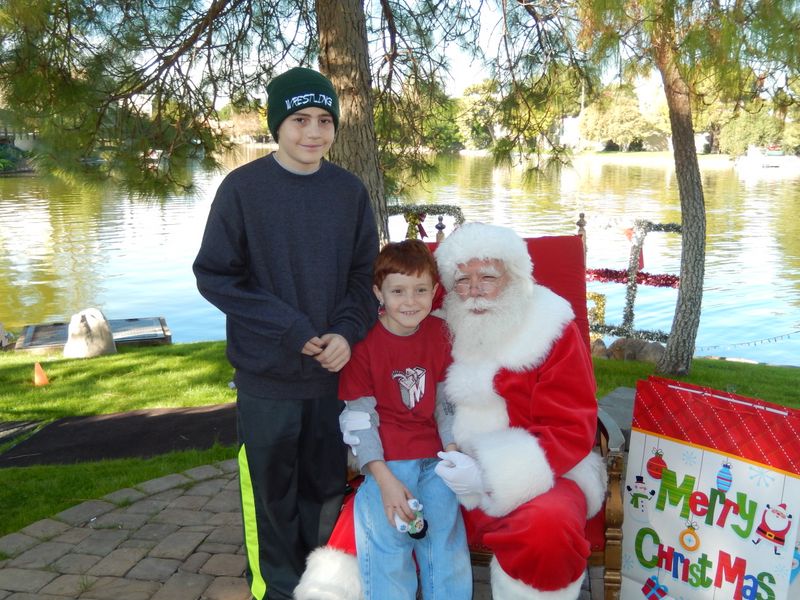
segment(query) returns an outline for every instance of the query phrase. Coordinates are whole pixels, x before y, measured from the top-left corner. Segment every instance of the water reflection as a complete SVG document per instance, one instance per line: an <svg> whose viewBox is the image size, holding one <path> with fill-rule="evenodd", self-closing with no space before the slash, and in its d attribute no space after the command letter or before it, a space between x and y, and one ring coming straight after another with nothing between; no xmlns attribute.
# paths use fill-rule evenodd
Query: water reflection
<svg viewBox="0 0 800 600"><path fill-rule="evenodd" d="M704 302L697 342L698 354L733 356L781 364L800 364L800 332L789 338L782 337L800 329L800 226L790 212L796 212L800 179L742 179L727 161L714 160L701 164L707 211L707 257ZM578 213L586 213L589 250L587 260L589 267L627 268L630 247L624 231L638 218L658 223L680 223L680 201L670 157L660 164L618 164L588 158L525 182L520 171L493 169L491 177L480 177L483 159L455 159L432 184L436 193L425 192L412 200L459 204L467 217L511 226L524 235L573 234ZM670 330L677 293L673 288L638 287L635 326L640 329ZM645 272L678 274L681 246L678 234L651 232L644 245ZM620 324L625 303L624 285L591 282L589 289L607 295L607 322Z"/></svg>
<svg viewBox="0 0 800 600"><path fill-rule="evenodd" d="M193 193L176 194L159 201L134 198L122 190L105 186L77 191L58 182L38 177L0 178L0 322L14 332L28 324L63 321L82 308L98 305L109 318L164 316L177 342L224 338L224 317L198 295L190 267L199 244L211 199L223 174L197 167L193 173ZM800 335L769 343L743 345L800 330L800 226L796 216L800 179L763 180L743 179L726 163L708 166L701 163L708 219L706 283L697 354L737 356L774 363L800 365ZM586 213L590 267L626 268L630 244L624 233L636 218L662 223L681 221L677 185L669 157L661 164L613 164L594 158L525 178L521 169L494 168L490 159L478 157L442 158L439 171L408 202L458 204L467 218L512 226L523 235L573 234L579 212ZM636 297L636 328L669 330L677 292L673 289L641 286ZM647 237L644 248L645 272L678 273L681 243L677 235L652 232ZM607 296L607 323L620 323L625 301L624 285L592 282L588 287ZM264 154L267 149L247 147L223 157L223 172ZM405 235L403 217L394 217L389 227L394 240ZM432 214L424 225L433 234L436 220Z"/></svg>

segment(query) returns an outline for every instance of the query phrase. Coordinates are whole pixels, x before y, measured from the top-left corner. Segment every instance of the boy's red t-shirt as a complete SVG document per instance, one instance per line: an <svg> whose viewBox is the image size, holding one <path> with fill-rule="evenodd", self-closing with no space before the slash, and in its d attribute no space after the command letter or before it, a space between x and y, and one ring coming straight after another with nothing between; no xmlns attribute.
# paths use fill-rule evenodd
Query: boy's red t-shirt
<svg viewBox="0 0 800 600"><path fill-rule="evenodd" d="M435 457L442 448L434 415L437 384L443 380L451 361L449 335L445 321L429 315L423 320L415 333L408 336L398 336L390 332L379 322L370 331L364 340L354 346L351 358L341 373L339 385L339 397L348 402L368 395L376 398L376 409L380 419L379 432L386 460L404 460Z"/></svg>

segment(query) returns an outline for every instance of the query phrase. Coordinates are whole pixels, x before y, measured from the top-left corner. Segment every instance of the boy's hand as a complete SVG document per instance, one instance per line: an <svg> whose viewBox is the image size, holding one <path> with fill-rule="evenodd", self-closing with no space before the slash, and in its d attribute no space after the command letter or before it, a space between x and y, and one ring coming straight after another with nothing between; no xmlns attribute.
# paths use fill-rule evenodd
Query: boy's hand
<svg viewBox="0 0 800 600"><path fill-rule="evenodd" d="M414 497L410 491L391 472L384 461L372 461L366 465L370 472L375 478L381 492L384 509L387 519L391 526L395 527L395 515L399 516L404 522L411 522L416 516L408 505L408 500Z"/></svg>
<svg viewBox="0 0 800 600"><path fill-rule="evenodd" d="M337 372L341 370L350 358L351 354L350 345L344 337L338 334L330 333L321 336L322 347L322 351L313 357L326 369L331 372ZM313 341L311 339L306 346Z"/></svg>
<svg viewBox="0 0 800 600"><path fill-rule="evenodd" d="M400 481L393 477L393 481L388 481L380 486L382 499L384 504L384 510L388 521L392 527L395 527L395 515L405 522L411 522L415 517L415 513L408 507L408 502L413 496L410 492Z"/></svg>
<svg viewBox="0 0 800 600"><path fill-rule="evenodd" d="M316 356L321 353L324 349L324 344L322 340L318 337L314 337L305 343L301 351L303 355L312 356Z"/></svg>

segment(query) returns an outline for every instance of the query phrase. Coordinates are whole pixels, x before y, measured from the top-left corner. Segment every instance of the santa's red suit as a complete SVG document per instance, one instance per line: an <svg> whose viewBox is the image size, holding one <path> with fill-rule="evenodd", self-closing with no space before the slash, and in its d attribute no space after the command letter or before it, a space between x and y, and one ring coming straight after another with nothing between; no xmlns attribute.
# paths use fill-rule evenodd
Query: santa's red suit
<svg viewBox="0 0 800 600"><path fill-rule="evenodd" d="M787 513L787 507L786 503L782 503L772 509L768 503L762 515L761 521L756 530L756 534L762 538L772 542L777 546L784 546L787 534L792 524L792 515ZM757 544L760 540L756 539L752 541Z"/></svg>
<svg viewBox="0 0 800 600"><path fill-rule="evenodd" d="M460 299L450 292L445 302L445 314L454 330L453 359L444 387L455 408L453 432L460 450L477 460L485 490L481 493L460 497L470 544L488 547L494 554L490 570L493 597L499 600L575 599L579 594L590 550L585 531L586 520L600 509L605 495L606 475L602 459L593 452L597 419L597 404L591 359L567 301L530 280L532 265L523 240L506 228L480 224L467 224L458 229L437 249L436 256L445 289L452 290L457 266L474 257L501 259L514 285L509 290L511 311L491 323L495 331L484 340L474 341L475 320L462 326L453 323ZM355 600L360 594L355 557L347 555L355 546L347 531L350 518L346 509L328 546L313 552L295 597ZM316 584L333 572L337 575L330 585L346 593L326 593Z"/></svg>

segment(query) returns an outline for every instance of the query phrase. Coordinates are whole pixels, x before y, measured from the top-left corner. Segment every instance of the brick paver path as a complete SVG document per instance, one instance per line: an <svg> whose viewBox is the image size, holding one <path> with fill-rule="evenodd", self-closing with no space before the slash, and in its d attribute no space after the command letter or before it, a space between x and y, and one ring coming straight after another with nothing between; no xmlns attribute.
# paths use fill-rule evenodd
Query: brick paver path
<svg viewBox="0 0 800 600"><path fill-rule="evenodd" d="M247 600L251 598L243 574L246 566L238 491L237 461L229 460L144 482L132 488L120 490L97 500L90 500L0 538L0 600ZM602 572L591 569L592 595L587 576L580 600L601 599ZM486 571L476 569L474 600L491 600Z"/></svg>
<svg viewBox="0 0 800 600"><path fill-rule="evenodd" d="M100 499L85 502L0 539L0 600L62 600L66 599L129 600L248 600L250 596L244 577L245 561L238 493L237 462L230 460L147 481L131 489L119 490Z"/></svg>

